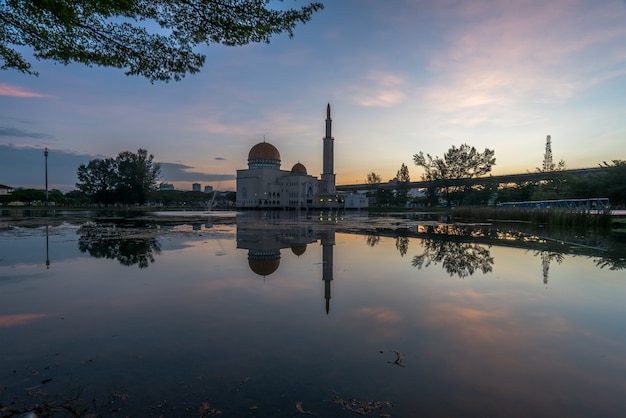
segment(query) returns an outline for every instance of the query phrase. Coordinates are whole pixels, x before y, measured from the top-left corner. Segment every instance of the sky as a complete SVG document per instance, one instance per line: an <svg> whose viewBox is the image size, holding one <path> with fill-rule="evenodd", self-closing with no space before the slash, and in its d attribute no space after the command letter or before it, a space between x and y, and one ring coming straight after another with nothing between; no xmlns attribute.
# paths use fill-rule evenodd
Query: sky
<svg viewBox="0 0 626 418"><path fill-rule="evenodd" d="M326 103L332 110L336 183L341 184L364 183L368 172L377 172L384 181L394 178L402 163L407 165L412 180L419 180L423 170L413 163L413 155L420 152L440 157L452 146L467 145L495 150L494 175L532 172L542 165L547 135L551 135L553 161L564 160L568 168L596 167L603 162L626 157L626 0L394 0L326 0L324 9L296 28L292 40L286 34L273 37L271 43L229 47L213 44L198 49L208 56L201 72L177 82L151 84L146 78L124 75L123 70L34 60L33 68L41 74L37 77L0 69L0 185L44 188L44 148L48 147L48 187L68 191L75 188L77 166L95 158L114 157L124 150L147 149L162 166L162 180L188 191L195 182L222 190L235 190L236 169L246 169L249 148L265 140L279 149L283 169L289 170L297 161L305 165L309 174L319 177L322 171L322 139L325 133ZM286 0L285 5L298 8L306 2Z"/></svg>

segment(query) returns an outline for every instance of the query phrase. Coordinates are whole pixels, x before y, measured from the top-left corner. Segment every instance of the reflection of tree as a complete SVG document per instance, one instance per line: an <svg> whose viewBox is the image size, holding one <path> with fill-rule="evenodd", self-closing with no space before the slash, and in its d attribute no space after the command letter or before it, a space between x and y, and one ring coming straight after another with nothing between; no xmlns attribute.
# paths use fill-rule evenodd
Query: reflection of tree
<svg viewBox="0 0 626 418"><path fill-rule="evenodd" d="M368 235L366 239L366 242L368 246L372 247L376 246L379 242L380 240L380 236L370 235Z"/></svg>
<svg viewBox="0 0 626 418"><path fill-rule="evenodd" d="M401 257L402 257L407 253L408 249L409 241L408 237L397 236L396 238L396 242L395 244L397 249L400 253Z"/></svg>
<svg viewBox="0 0 626 418"><path fill-rule="evenodd" d="M145 268L155 261L155 255L160 254L161 250L158 238L149 236L124 236L123 232L115 228L105 228L89 227L79 229L80 237L78 243L80 251L84 253L87 252L92 256L98 258L116 259L123 265L129 266L137 264L141 268Z"/></svg>
<svg viewBox="0 0 626 418"><path fill-rule="evenodd" d="M465 242L460 242L445 240L424 239L423 242L425 249L424 253L413 257L412 265L419 268L428 267L432 264L437 264L441 263L450 276L456 274L461 278L471 275L478 269L485 274L492 271L492 267L494 260L490 255L490 251L486 248L479 245Z"/></svg>
<svg viewBox="0 0 626 418"><path fill-rule="evenodd" d="M597 267L603 268L607 267L611 270L619 270L626 269L626 259L622 254L618 255L609 253L602 257L595 259L594 261Z"/></svg>
<svg viewBox="0 0 626 418"><path fill-rule="evenodd" d="M564 257L562 253L559 253L547 251L539 251L534 255L538 255L541 257L543 274L543 280L544 284L548 284L549 269L551 261L555 261L560 265L563 261Z"/></svg>

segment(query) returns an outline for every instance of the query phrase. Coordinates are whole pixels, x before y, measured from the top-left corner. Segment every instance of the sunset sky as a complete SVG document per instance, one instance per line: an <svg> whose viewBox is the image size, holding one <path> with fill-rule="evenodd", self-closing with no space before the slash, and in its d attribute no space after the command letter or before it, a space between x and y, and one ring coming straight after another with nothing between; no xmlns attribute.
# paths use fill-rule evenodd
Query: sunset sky
<svg viewBox="0 0 626 418"><path fill-rule="evenodd" d="M203 71L177 82L151 84L144 78L125 76L121 70L33 61L38 78L13 71L0 71L0 185L43 188L43 147L49 147L49 188L74 189L76 166L98 157L114 157L122 150L148 149L163 166L163 180L189 191L192 182L233 190L236 169L247 168L248 150L263 139L279 148L283 170L300 161L312 175L319 176L322 170L322 142L327 103L331 103L337 184L363 183L368 172L377 171L385 181L394 177L403 162L408 166L411 179L418 181L422 172L411 159L418 151L440 156L453 145L466 143L482 151L485 147L495 150L496 163L492 174L528 172L542 165L546 136L551 135L554 161L563 159L569 168L595 167L603 161L626 158L626 0L394 0L332 0L306 24L297 26L293 40L282 34L266 44L231 47L212 45L201 49L208 55ZM299 7L305 2L286 0L285 5Z"/></svg>

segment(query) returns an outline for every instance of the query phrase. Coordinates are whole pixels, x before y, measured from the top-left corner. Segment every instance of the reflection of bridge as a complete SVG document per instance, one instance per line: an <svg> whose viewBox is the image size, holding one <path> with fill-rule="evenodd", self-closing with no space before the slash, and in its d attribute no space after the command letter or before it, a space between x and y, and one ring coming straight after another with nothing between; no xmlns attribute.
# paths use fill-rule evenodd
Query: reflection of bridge
<svg viewBox="0 0 626 418"><path fill-rule="evenodd" d="M556 172L535 172L531 173L511 174L465 179L456 179L446 180L448 186L453 186L484 184L491 184L495 183L502 184L546 180L552 178ZM372 189L372 185L368 184L350 184L346 185L337 185L336 190L340 191L355 192L361 190L368 190ZM409 189L426 188L435 186L445 186L441 181L417 181L408 183ZM587 168L566 170L562 173L577 175L586 175L598 172L603 169L599 167L597 168ZM375 188L390 189L395 189L399 186L396 180L378 184Z"/></svg>
<svg viewBox="0 0 626 418"><path fill-rule="evenodd" d="M610 203L608 198L593 198L589 199L569 199L553 200L533 201L511 202L503 202L498 205L504 207L537 208L546 209L558 208L557 209L593 210L602 210L610 208Z"/></svg>

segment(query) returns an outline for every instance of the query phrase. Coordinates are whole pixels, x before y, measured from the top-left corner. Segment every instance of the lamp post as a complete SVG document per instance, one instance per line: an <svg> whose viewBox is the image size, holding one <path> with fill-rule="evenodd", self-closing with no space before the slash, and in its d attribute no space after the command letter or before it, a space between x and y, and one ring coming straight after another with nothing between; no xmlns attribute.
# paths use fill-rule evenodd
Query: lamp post
<svg viewBox="0 0 626 418"><path fill-rule="evenodd" d="M47 161L49 152L48 151L47 147L46 147L44 152L45 160L45 191L46 207L48 204L48 170Z"/></svg>

